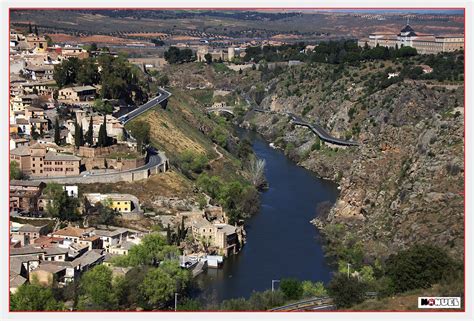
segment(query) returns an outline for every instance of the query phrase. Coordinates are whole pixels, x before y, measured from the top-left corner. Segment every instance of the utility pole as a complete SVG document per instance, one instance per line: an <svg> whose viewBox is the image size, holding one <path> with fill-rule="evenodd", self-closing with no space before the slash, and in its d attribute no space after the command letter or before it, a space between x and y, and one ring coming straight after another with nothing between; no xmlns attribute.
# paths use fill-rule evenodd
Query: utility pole
<svg viewBox="0 0 474 321"><path fill-rule="evenodd" d="M350 274L350 268L351 264L349 263L347 263L347 269L348 267L347 276L349 280Z"/></svg>
<svg viewBox="0 0 474 321"><path fill-rule="evenodd" d="M178 295L179 294L175 292L175 301L174 310L176 313L177 309Z"/></svg>

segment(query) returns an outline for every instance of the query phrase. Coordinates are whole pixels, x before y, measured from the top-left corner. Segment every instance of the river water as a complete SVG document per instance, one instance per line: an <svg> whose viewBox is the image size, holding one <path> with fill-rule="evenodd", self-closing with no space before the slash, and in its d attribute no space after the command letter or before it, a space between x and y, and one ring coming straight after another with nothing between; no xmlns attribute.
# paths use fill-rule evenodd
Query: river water
<svg viewBox="0 0 474 321"><path fill-rule="evenodd" d="M254 290L259 291L271 289L272 280L276 280L287 277L293 277L303 280L307 280L328 282L332 271L325 260L317 229L309 222L316 216L316 210L318 203L327 201L334 203L338 195L337 185L329 181L318 178L312 173L287 159L281 151L273 149L258 135L252 132L239 130L239 136L249 138L252 142L254 151L258 157L266 160L266 178L269 184L269 189L261 194L261 211L246 222L247 242L239 254L230 257L225 260L222 269L209 269L196 279L204 291L199 296L203 299L220 302L222 300L239 297L249 297Z"/></svg>

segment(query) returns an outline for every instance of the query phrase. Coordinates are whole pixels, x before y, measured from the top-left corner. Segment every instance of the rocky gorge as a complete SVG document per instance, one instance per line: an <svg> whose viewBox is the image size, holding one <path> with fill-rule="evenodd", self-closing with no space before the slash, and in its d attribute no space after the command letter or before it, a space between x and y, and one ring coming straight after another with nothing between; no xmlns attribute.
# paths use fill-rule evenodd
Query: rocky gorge
<svg viewBox="0 0 474 321"><path fill-rule="evenodd" d="M411 80L400 81L371 93L363 79L370 73L383 73L384 67L373 65L352 68L334 78L335 67L327 66L317 68L306 66L295 68L270 79L265 85L264 97L259 106L271 113L249 113L242 123L253 128L276 146L283 149L288 156L300 165L316 173L321 177L336 181L340 187L340 196L335 205L328 211L320 211L314 222L326 237L328 255L341 253L344 248L363 248L364 260L373 262L377 258L385 259L389 255L416 243L430 244L439 246L458 259L462 259L464 248L464 90L462 84L451 86ZM307 128L292 125L289 118L275 113L283 111L294 113L323 126L335 137L350 138L361 143L359 147L342 147L323 143ZM255 91L254 87L247 90L251 94Z"/></svg>

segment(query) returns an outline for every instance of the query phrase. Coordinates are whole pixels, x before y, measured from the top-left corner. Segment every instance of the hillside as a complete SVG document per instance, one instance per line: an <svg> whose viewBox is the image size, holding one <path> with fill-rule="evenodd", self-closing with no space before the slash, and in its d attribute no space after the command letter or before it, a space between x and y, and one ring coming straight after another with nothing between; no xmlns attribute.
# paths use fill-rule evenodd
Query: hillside
<svg viewBox="0 0 474 321"><path fill-rule="evenodd" d="M454 82L448 85L434 81L410 80L400 81L384 88L377 88L377 78L372 75L386 72L391 63L366 63L339 71L337 66L324 64L294 68L264 82L265 97L259 106L274 111L289 111L323 125L333 136L360 141L361 147L344 147L321 144L314 134L305 128L291 125L287 117L276 114L256 113L248 117L247 122L285 151L292 159L321 176L339 182L341 189L340 198L330 212L318 217L318 225L325 233L328 243L328 255L337 254L343 248L350 248L357 244L363 247L366 259L383 258L409 245L419 242L439 245L458 258L462 260L464 242L463 233L464 192L463 101L464 91L462 82Z"/></svg>

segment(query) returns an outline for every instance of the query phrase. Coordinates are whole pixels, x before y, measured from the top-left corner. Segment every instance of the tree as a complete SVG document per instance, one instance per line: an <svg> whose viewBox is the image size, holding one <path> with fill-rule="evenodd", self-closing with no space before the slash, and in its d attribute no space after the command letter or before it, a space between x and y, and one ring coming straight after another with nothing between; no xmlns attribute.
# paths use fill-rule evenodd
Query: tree
<svg viewBox="0 0 474 321"><path fill-rule="evenodd" d="M35 25L34 30L35 35L38 36L39 34L37 25Z"/></svg>
<svg viewBox="0 0 474 321"><path fill-rule="evenodd" d="M164 53L164 57L168 63L173 64L187 62L189 62L193 60L193 54L192 50L188 48L181 50L176 47L172 46Z"/></svg>
<svg viewBox="0 0 474 321"><path fill-rule="evenodd" d="M128 255L120 257L113 261L116 266L138 266L143 265L156 266L161 261L165 259L177 258L179 251L177 247L167 243L166 239L159 234L155 233L152 233L145 236L140 244L133 246L129 251Z"/></svg>
<svg viewBox="0 0 474 321"><path fill-rule="evenodd" d="M88 125L88 129L86 137L86 141L91 147L93 144L93 118L91 115L90 120Z"/></svg>
<svg viewBox="0 0 474 321"><path fill-rule="evenodd" d="M115 310L118 306L118 302L117 298L112 290L113 289L112 280L113 279L112 272L106 265L99 265L84 273L80 282L80 294L78 305L78 310Z"/></svg>
<svg viewBox="0 0 474 321"><path fill-rule="evenodd" d="M54 298L52 288L44 287L38 284L32 283L25 283L18 288L17 292L11 294L10 301L10 309L13 311L59 311L64 310L64 305L60 302L59 302Z"/></svg>
<svg viewBox="0 0 474 321"><path fill-rule="evenodd" d="M84 59L81 63L80 67L77 72L76 81L79 84L85 85L89 85L98 84L100 81L100 74L98 70L98 67L94 60L90 59Z"/></svg>
<svg viewBox="0 0 474 321"><path fill-rule="evenodd" d="M205 60L207 64L211 64L212 62L212 55L210 53L206 53L204 56Z"/></svg>
<svg viewBox="0 0 474 321"><path fill-rule="evenodd" d="M32 125L31 128L30 135L33 140L37 140L40 136L35 125Z"/></svg>
<svg viewBox="0 0 474 321"><path fill-rule="evenodd" d="M32 34L33 32L32 26L30 21L29 23L28 26L29 29L28 30L29 34Z"/></svg>
<svg viewBox="0 0 474 321"><path fill-rule="evenodd" d="M434 246L422 244L417 244L408 249L391 256L386 260L386 273L394 282L396 292L404 292L412 289L423 288L427 288L456 271L462 269L462 264L451 259L443 249Z"/></svg>
<svg viewBox="0 0 474 321"><path fill-rule="evenodd" d="M174 293L179 292L185 289L190 281L191 278L189 270L181 269L177 261L166 260L157 268L150 269L147 273L144 280L140 286L140 290L149 305L154 306L164 306L174 295Z"/></svg>
<svg viewBox="0 0 474 321"><path fill-rule="evenodd" d="M54 70L53 77L57 84L59 88L63 88L65 86L76 83L77 76L80 66L81 68L81 61L77 58L73 57L63 61L61 64L55 65Z"/></svg>
<svg viewBox="0 0 474 321"><path fill-rule="evenodd" d="M286 278L281 280L280 285L280 290L284 293L286 298L291 300L295 300L300 299L303 293L303 290L301 282L296 279L292 278Z"/></svg>
<svg viewBox="0 0 474 321"><path fill-rule="evenodd" d="M74 139L75 143L75 147L78 148L82 145L81 139L82 134L81 136L82 129L77 122L77 119L75 119L74 127L75 129Z"/></svg>
<svg viewBox="0 0 474 321"><path fill-rule="evenodd" d="M96 99L95 101L94 99L93 109L94 111L107 114L112 114L113 112L113 107L111 103L107 100L101 99Z"/></svg>
<svg viewBox="0 0 474 321"><path fill-rule="evenodd" d="M350 307L355 304L363 302L365 298L366 284L357 280L357 279L353 277L349 277L345 274L337 273L330 282L328 286L328 293L333 299L338 308L346 308Z"/></svg>
<svg viewBox="0 0 474 321"><path fill-rule="evenodd" d="M104 224L108 226L109 225L114 224L116 216L122 215L120 213L111 208L112 200L108 199L98 205L98 214L99 212L98 224Z"/></svg>
<svg viewBox="0 0 474 321"><path fill-rule="evenodd" d="M10 180L15 179L13 180L23 179L25 176L21 170L20 169L19 164L15 161L10 161Z"/></svg>
<svg viewBox="0 0 474 321"><path fill-rule="evenodd" d="M109 138L107 134L106 123L106 115L104 115L103 125L102 123L99 130L98 142L98 146L101 147L107 147L109 144Z"/></svg>
<svg viewBox="0 0 474 321"><path fill-rule="evenodd" d="M303 281L301 284L302 290L302 296L305 297L326 297L327 295L327 291L322 282Z"/></svg>
<svg viewBox="0 0 474 321"><path fill-rule="evenodd" d="M250 180L253 185L257 188L261 187L265 182L265 174L264 176L265 164L266 164L264 159L260 159L254 156L250 160L249 166Z"/></svg>
<svg viewBox="0 0 474 321"><path fill-rule="evenodd" d="M46 35L44 36L47 42L47 46L50 47L51 47L55 44L54 43L52 39L49 35Z"/></svg>
<svg viewBox="0 0 474 321"><path fill-rule="evenodd" d="M59 121L57 117L55 118L54 133L54 139L55 143L59 146L61 142L60 133Z"/></svg>
<svg viewBox="0 0 474 321"><path fill-rule="evenodd" d="M144 121L134 121L129 124L128 127L130 131L132 136L137 140L137 150L141 152L142 151L144 146L150 143L150 124Z"/></svg>
<svg viewBox="0 0 474 321"><path fill-rule="evenodd" d="M56 183L48 183L43 192L43 194L51 201L47 203L46 208L47 213L52 217L56 217L63 221L74 221L79 219L79 213L78 211L79 201L77 198L68 195L67 191L63 190L62 186Z"/></svg>

